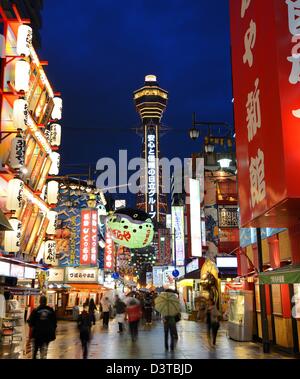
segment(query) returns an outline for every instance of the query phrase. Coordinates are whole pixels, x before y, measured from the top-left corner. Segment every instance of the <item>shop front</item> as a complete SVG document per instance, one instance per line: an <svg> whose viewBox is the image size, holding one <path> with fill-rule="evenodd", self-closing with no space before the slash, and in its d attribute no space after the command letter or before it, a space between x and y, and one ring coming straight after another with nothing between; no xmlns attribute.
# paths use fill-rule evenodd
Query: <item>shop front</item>
<svg viewBox="0 0 300 379"><path fill-rule="evenodd" d="M17 344L20 349L25 349L26 341L25 335L26 321L39 300L40 290L35 286L36 270L36 266L27 264L23 262L14 259L10 260L1 256L0 261L0 340L1 348L4 346L10 346L13 344Z"/></svg>
<svg viewBox="0 0 300 379"><path fill-rule="evenodd" d="M293 352L298 353L300 349L300 265L288 265L281 268L261 273L258 278L255 284L256 311L257 315L258 331L258 336L262 339L261 322L261 311L259 295L259 284L265 285L266 293L266 305L269 324L269 337L273 344Z"/></svg>
<svg viewBox="0 0 300 379"><path fill-rule="evenodd" d="M69 319L73 319L73 311L74 307L79 306L79 312L83 310L83 305L87 300L94 299L95 303L98 308L98 304L99 305L104 292L105 292L105 288L99 284L98 268L87 268L79 267L77 268L69 267L65 269L65 282L69 287L65 292L62 301L62 308L60 313L58 313L58 317Z"/></svg>

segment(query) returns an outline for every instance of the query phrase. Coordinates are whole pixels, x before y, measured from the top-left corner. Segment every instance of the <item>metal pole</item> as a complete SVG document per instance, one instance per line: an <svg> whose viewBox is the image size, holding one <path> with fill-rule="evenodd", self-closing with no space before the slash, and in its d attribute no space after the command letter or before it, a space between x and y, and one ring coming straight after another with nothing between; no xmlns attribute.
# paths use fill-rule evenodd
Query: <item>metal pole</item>
<svg viewBox="0 0 300 379"><path fill-rule="evenodd" d="M261 318L262 334L263 352L266 353L270 353L270 342L269 340L268 321L266 309L266 300L265 285L263 284L259 284L260 297L261 311ZM258 258L259 268L259 272L263 272L263 262L261 233L261 229L257 227L256 231L257 237Z"/></svg>
<svg viewBox="0 0 300 379"><path fill-rule="evenodd" d="M177 264L176 259L176 240L175 227L173 231L174 241L174 266L175 266L174 270L176 270L176 262ZM177 279L175 276L174 280L175 278L175 291L177 291Z"/></svg>

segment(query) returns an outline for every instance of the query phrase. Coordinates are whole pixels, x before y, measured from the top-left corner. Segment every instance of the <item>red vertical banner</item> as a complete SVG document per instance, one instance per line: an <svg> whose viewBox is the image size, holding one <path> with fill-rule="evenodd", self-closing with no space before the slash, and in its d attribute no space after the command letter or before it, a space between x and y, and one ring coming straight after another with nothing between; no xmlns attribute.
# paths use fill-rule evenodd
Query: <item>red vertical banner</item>
<svg viewBox="0 0 300 379"><path fill-rule="evenodd" d="M289 0L230 0L234 104L239 188L241 226L264 227L285 227L297 222L296 211L300 209L300 175L295 175L300 165L299 145L300 141L300 100L299 96L300 86L300 25L299 20L300 2Z"/></svg>
<svg viewBox="0 0 300 379"><path fill-rule="evenodd" d="M114 270L114 243L111 236L111 232L107 229L106 232L105 250L104 257L104 270Z"/></svg>
<svg viewBox="0 0 300 379"><path fill-rule="evenodd" d="M80 265L88 265L92 264L92 244L93 242L92 237L95 236L95 229L96 231L96 240L97 238L97 227L93 227L93 210L89 209L83 209L81 212L81 226L80 249ZM96 264L96 259L97 255L93 253L93 258Z"/></svg>
<svg viewBox="0 0 300 379"><path fill-rule="evenodd" d="M98 248L98 212L96 209L91 211L91 261L91 265L95 265L97 264Z"/></svg>

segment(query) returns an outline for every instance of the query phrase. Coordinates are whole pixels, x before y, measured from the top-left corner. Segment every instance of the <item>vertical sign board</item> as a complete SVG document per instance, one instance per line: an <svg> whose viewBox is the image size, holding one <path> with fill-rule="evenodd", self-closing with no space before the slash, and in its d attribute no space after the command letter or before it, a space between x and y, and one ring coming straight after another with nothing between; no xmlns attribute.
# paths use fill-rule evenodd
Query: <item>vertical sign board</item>
<svg viewBox="0 0 300 379"><path fill-rule="evenodd" d="M80 265L96 265L97 261L98 241L98 221L97 210L87 209L83 209L81 212L81 230L80 253Z"/></svg>
<svg viewBox="0 0 300 379"><path fill-rule="evenodd" d="M200 196L200 184L199 180L195 179L189 179L190 195L190 215L191 249L191 255L194 257L202 257L202 244L201 229L202 231L201 222Z"/></svg>
<svg viewBox="0 0 300 379"><path fill-rule="evenodd" d="M147 127L146 140L145 142L146 144L147 173L147 186L148 190L147 203L147 211L152 219L157 219L159 222L158 207L158 178L157 155L158 154L157 147L157 139L156 128L151 127Z"/></svg>
<svg viewBox="0 0 300 379"><path fill-rule="evenodd" d="M299 20L300 2L291 0L230 0L234 105L240 204L241 226L264 227L278 227L287 226L294 223L297 212L300 208L300 176L294 174L299 171L300 163L299 145L300 141L300 54L299 36L300 32L300 24Z"/></svg>
<svg viewBox="0 0 300 379"><path fill-rule="evenodd" d="M172 229L174 234L175 232L175 236L173 236L173 259L175 262L175 251L176 253L176 266L183 266L185 262L185 241L184 236L185 238L184 229L184 210L182 206L172 206Z"/></svg>
<svg viewBox="0 0 300 379"><path fill-rule="evenodd" d="M114 268L114 243L111 236L109 229L106 229L106 239L105 244L104 263L104 270L113 270Z"/></svg>

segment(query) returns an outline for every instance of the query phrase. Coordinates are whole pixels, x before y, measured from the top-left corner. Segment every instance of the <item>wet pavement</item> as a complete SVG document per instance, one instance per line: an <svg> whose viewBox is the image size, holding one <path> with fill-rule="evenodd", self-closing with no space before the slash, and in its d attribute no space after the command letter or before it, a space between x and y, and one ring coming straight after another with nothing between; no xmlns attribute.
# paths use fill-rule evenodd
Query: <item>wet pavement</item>
<svg viewBox="0 0 300 379"><path fill-rule="evenodd" d="M285 353L273 352L270 354L263 354L261 344L252 342L237 342L229 339L227 331L227 322L222 323L218 335L216 347L212 347L208 342L206 334L206 328L205 324L191 321L183 320L178 323L178 334L179 338L174 351L165 351L164 345L163 326L161 320L155 321L151 326L141 325L139 329L139 336L137 342L132 342L127 327L123 334L118 333L118 324L112 319L108 330L102 328L102 321L97 321L96 325L92 327L92 337L89 348L88 359L266 359L290 359L295 358L291 355ZM81 346L79 338L79 334L76 323L72 321L59 321L58 324L56 340L50 343L48 351L48 359L81 359L82 355ZM26 338L23 338L23 343L15 343L11 345L4 345L0 346L0 359L31 359L31 347ZM28 329L26 325L25 335L28 336Z"/></svg>

